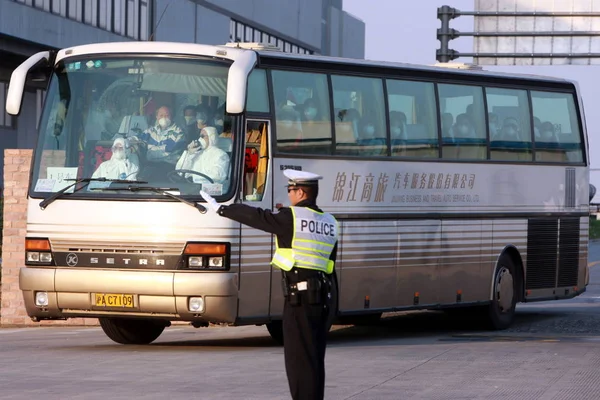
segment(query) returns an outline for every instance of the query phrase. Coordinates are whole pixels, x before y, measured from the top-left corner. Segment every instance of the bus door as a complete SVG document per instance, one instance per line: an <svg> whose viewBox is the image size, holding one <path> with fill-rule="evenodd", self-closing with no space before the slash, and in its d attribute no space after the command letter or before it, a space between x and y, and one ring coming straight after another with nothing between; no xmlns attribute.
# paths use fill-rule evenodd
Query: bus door
<svg viewBox="0 0 600 400"><path fill-rule="evenodd" d="M273 249L273 238L271 234L242 225L241 230L240 263L239 299L238 318L261 318L269 315L269 307L271 287L271 269L270 265ZM265 209L272 209L273 205L272 189L271 156L271 125L269 120L247 118L246 125L245 160L243 169L242 184L242 200L244 204Z"/></svg>

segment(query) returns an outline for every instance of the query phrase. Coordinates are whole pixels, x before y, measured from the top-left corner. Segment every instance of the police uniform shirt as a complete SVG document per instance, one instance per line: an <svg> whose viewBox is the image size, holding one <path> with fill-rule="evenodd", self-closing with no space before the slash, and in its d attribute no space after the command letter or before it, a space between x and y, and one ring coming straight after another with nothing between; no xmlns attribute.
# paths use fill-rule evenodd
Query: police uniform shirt
<svg viewBox="0 0 600 400"><path fill-rule="evenodd" d="M280 248L291 248L293 236L294 224L293 215L290 208L281 208L278 213L274 213L270 210L257 208L242 204L230 204L232 205L221 206L218 212L220 215L231 219L257 229L265 231L276 235ZM295 205L298 207L306 207L318 212L323 212L320 208L310 201L304 200ZM336 262L337 247L336 243L329 259Z"/></svg>

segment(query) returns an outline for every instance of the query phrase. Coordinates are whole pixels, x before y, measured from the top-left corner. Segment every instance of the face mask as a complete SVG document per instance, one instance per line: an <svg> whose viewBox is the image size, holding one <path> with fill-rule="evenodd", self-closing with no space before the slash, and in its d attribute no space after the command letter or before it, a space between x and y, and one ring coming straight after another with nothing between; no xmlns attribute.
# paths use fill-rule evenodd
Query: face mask
<svg viewBox="0 0 600 400"><path fill-rule="evenodd" d="M554 133L552 131L546 130L548 131L544 131L542 134L543 139L547 140L552 138Z"/></svg>
<svg viewBox="0 0 600 400"><path fill-rule="evenodd" d="M397 136L396 137L401 135L402 131L401 127L397 126L393 126L395 127L391 127L391 132L393 136Z"/></svg>
<svg viewBox="0 0 600 400"><path fill-rule="evenodd" d="M218 119L220 120L216 120L215 123L216 126L223 127L224 123L222 119Z"/></svg>
<svg viewBox="0 0 600 400"><path fill-rule="evenodd" d="M469 127L465 125L461 125L460 127L459 125L458 131L460 134L465 135L469 133Z"/></svg>
<svg viewBox="0 0 600 400"><path fill-rule="evenodd" d="M187 125L191 125L194 122L195 118L191 116L186 116L184 117Z"/></svg>
<svg viewBox="0 0 600 400"><path fill-rule="evenodd" d="M113 150L113 158L116 160L123 160L127 157L126 156L124 149L120 148Z"/></svg>
<svg viewBox="0 0 600 400"><path fill-rule="evenodd" d="M494 123L490 124L489 125L489 129L490 133L495 133L497 132L497 128L496 124L492 124Z"/></svg>
<svg viewBox="0 0 600 400"><path fill-rule="evenodd" d="M517 134L515 130L510 129L506 131L506 136L510 138L516 138Z"/></svg>
<svg viewBox="0 0 600 400"><path fill-rule="evenodd" d="M373 136L374 132L375 134L375 129L373 125L367 125L364 129L364 134L369 136Z"/></svg>
<svg viewBox="0 0 600 400"><path fill-rule="evenodd" d="M104 111L105 116L108 118L112 118L112 113L111 111L107 109L107 110Z"/></svg>
<svg viewBox="0 0 600 400"><path fill-rule="evenodd" d="M199 141L200 145L203 150L207 148L208 147L208 143L206 139L205 138L201 138Z"/></svg>
<svg viewBox="0 0 600 400"><path fill-rule="evenodd" d="M171 122L169 118L160 118L158 122L160 127L163 129L165 129L171 125Z"/></svg>
<svg viewBox="0 0 600 400"><path fill-rule="evenodd" d="M537 138L541 137L540 136L540 132L538 128L536 127L534 127L534 136Z"/></svg>
<svg viewBox="0 0 600 400"><path fill-rule="evenodd" d="M304 113L306 118L310 120L314 119L316 117L317 113L317 112L316 108L307 108Z"/></svg>

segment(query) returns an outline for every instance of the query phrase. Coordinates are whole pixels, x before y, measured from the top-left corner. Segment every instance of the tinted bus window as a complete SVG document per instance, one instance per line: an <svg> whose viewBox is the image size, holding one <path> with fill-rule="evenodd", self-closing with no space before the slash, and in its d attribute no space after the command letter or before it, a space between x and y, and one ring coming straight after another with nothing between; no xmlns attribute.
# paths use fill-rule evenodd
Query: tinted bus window
<svg viewBox="0 0 600 400"><path fill-rule="evenodd" d="M492 88L486 88L486 94L490 143L490 156L492 160L521 161L533 161L531 140L531 129L529 104L526 90L519 90Z"/></svg>
<svg viewBox="0 0 600 400"><path fill-rule="evenodd" d="M387 85L391 143L392 156L420 157L437 158L439 154L438 149L437 117L436 113L434 85L432 83L394 80L386 80Z"/></svg>
<svg viewBox="0 0 600 400"><path fill-rule="evenodd" d="M333 90L336 136L336 154L367 156L384 156L388 155L387 144L387 133L385 115L385 106L383 92L383 85L381 79L344 76L332 76L332 86Z"/></svg>
<svg viewBox="0 0 600 400"><path fill-rule="evenodd" d="M563 93L532 91L531 94L535 128L535 133L536 161L547 162L583 162L583 155L581 141L581 130L578 120L573 95L568 93Z"/></svg>
<svg viewBox="0 0 600 400"><path fill-rule="evenodd" d="M487 146L482 87L441 84L438 87L440 103L440 109L442 128L442 157L450 159L486 159Z"/></svg>
<svg viewBox="0 0 600 400"><path fill-rule="evenodd" d="M266 71L259 69L254 69L249 76L247 88L247 105L246 110L249 112L263 112L267 113L270 111L269 107L268 88L267 86Z"/></svg>
<svg viewBox="0 0 600 400"><path fill-rule="evenodd" d="M277 150L281 152L307 154L331 154L332 140L329 101L330 96L328 89L327 76L322 74L282 71L272 71L272 75L275 104L277 146Z"/></svg>

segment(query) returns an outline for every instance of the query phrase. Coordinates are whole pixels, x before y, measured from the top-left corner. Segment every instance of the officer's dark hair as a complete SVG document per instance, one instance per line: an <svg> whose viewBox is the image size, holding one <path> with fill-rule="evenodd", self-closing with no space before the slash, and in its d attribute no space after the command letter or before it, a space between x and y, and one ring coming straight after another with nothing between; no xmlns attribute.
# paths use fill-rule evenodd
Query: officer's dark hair
<svg viewBox="0 0 600 400"><path fill-rule="evenodd" d="M307 197L307 200L311 201L316 202L316 201L318 194L318 186L316 185L312 185L310 186L300 186L300 187Z"/></svg>

